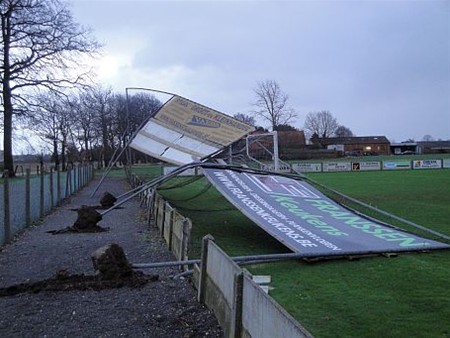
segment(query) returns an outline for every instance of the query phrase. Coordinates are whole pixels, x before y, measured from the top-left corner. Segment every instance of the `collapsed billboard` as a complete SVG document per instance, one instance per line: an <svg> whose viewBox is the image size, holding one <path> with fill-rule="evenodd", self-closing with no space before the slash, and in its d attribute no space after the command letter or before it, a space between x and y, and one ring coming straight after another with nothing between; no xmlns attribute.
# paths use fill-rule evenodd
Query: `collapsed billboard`
<svg viewBox="0 0 450 338"><path fill-rule="evenodd" d="M258 174L211 168L204 168L205 177L236 207L259 226L283 244L295 252L321 256L345 254L380 253L385 252L416 251L434 249L449 249L450 245L423 238L387 225L364 218L348 210L327 197L308 183L282 176Z"/></svg>
<svg viewBox="0 0 450 338"><path fill-rule="evenodd" d="M171 99L163 105L159 111L141 128L131 142L130 147L163 161L179 165L192 163L217 152L253 131L254 127L210 108L174 94Z"/></svg>

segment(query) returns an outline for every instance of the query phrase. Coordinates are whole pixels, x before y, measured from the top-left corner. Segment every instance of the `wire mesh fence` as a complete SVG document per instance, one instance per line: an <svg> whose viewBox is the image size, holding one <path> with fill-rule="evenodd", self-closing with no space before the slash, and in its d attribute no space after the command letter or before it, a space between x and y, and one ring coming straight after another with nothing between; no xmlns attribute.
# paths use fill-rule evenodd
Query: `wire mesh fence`
<svg viewBox="0 0 450 338"><path fill-rule="evenodd" d="M93 178L94 172L92 165L80 165L63 172L50 170L48 171L41 170L39 175L35 175L31 176L29 169L24 177L8 178L6 171L3 179L0 183L0 245L7 243L20 231L46 215L63 200L79 190Z"/></svg>

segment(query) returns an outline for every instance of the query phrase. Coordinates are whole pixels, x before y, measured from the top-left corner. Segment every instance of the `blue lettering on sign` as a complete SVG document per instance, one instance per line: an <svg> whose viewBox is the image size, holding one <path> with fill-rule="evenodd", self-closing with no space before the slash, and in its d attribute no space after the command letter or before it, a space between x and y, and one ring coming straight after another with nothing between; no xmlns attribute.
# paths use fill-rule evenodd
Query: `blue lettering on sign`
<svg viewBox="0 0 450 338"><path fill-rule="evenodd" d="M191 121L188 121L187 124L191 125L204 127L211 128L220 128L221 124L215 121L207 119L206 118L194 115L193 114Z"/></svg>

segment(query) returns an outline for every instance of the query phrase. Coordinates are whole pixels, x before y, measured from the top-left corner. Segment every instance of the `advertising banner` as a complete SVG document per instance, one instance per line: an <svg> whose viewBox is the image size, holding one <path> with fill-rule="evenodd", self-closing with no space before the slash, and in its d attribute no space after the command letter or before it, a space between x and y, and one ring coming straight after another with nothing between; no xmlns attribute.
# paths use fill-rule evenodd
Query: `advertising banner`
<svg viewBox="0 0 450 338"><path fill-rule="evenodd" d="M292 169L298 172L321 172L322 170L322 163L295 163L293 164L292 165Z"/></svg>
<svg viewBox="0 0 450 338"><path fill-rule="evenodd" d="M154 118L162 124L170 129L199 140L210 142L214 145L226 146L238 140L256 129L252 126L217 111L187 99L175 95L158 111Z"/></svg>
<svg viewBox="0 0 450 338"><path fill-rule="evenodd" d="M411 162L406 160L402 160L404 161L384 161L383 164L383 170L394 170L411 169Z"/></svg>
<svg viewBox="0 0 450 338"><path fill-rule="evenodd" d="M323 165L323 171L326 172L330 172L347 171L351 171L351 163L349 162L324 162Z"/></svg>
<svg viewBox="0 0 450 338"><path fill-rule="evenodd" d="M442 166L442 162L439 158L439 160L435 160L429 159L431 160L426 159L428 160L413 160L413 169L440 169Z"/></svg>
<svg viewBox="0 0 450 338"><path fill-rule="evenodd" d="M293 251L320 256L335 255L341 253L349 254L394 251L409 251L450 248L449 245L419 237L364 218L344 208L307 183L282 176L247 173L229 170L210 168L204 168L205 176L232 204L264 230Z"/></svg>
<svg viewBox="0 0 450 338"><path fill-rule="evenodd" d="M443 159L443 168L450 168L450 159Z"/></svg>
<svg viewBox="0 0 450 338"><path fill-rule="evenodd" d="M381 162L375 161L367 161L363 162L352 162L352 171L362 171L377 170L381 170Z"/></svg>

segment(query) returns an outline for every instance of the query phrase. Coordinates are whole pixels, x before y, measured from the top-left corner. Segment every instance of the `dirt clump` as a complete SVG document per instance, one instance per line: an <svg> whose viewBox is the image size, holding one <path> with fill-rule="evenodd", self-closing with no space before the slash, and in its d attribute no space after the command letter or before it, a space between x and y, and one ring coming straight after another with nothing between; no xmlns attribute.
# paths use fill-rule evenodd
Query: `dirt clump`
<svg viewBox="0 0 450 338"><path fill-rule="evenodd" d="M104 246L96 250L91 256L93 264L94 270L99 273L100 278L108 280L125 277L131 276L134 272L132 269L132 265L129 263L123 250L118 244L113 243L109 245Z"/></svg>
<svg viewBox="0 0 450 338"><path fill-rule="evenodd" d="M97 223L101 221L102 220L102 216L94 207L90 206L83 205L78 209L77 214L78 212L78 217L74 224L73 224L72 228L80 230L88 229L97 227Z"/></svg>
<svg viewBox="0 0 450 338"><path fill-rule="evenodd" d="M97 211L95 206L82 205L79 209L72 209L77 211L78 215L77 219L73 225L62 229L56 230L52 230L46 232L48 233L54 234L69 233L90 233L103 232L109 230L96 224L102 220L102 215Z"/></svg>
<svg viewBox="0 0 450 338"><path fill-rule="evenodd" d="M118 245L113 243L102 247L96 250L91 256L96 275L86 275L82 274L76 275L72 275L65 269L60 270L51 278L33 283L22 283L4 288L0 288L0 297L13 295L26 292L35 293L43 291L93 290L100 290L109 288L132 287L139 287L151 281L158 281L159 275L146 275L141 272L133 271L132 266L128 261L122 248Z"/></svg>
<svg viewBox="0 0 450 338"><path fill-rule="evenodd" d="M107 209L113 207L115 202L117 201L117 198L115 196L108 192L104 192L104 193L100 201L100 204L102 208Z"/></svg>

